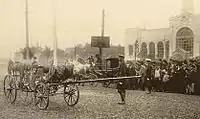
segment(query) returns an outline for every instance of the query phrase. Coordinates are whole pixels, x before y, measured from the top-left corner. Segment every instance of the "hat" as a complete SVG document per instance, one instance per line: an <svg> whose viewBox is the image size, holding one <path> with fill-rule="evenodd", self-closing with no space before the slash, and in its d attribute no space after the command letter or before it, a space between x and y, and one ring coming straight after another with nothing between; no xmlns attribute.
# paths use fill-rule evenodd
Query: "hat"
<svg viewBox="0 0 200 119"><path fill-rule="evenodd" d="M119 53L118 57L124 58L124 55L120 54Z"/></svg>
<svg viewBox="0 0 200 119"><path fill-rule="evenodd" d="M149 62L152 60L147 58L146 61Z"/></svg>

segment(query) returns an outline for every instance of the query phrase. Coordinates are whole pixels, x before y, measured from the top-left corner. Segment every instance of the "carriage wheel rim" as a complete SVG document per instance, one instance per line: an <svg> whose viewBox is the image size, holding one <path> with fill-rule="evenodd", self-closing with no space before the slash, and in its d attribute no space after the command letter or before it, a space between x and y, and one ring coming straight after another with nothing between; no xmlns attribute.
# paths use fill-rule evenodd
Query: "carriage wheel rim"
<svg viewBox="0 0 200 119"><path fill-rule="evenodd" d="M79 100L79 91L77 86L72 86L75 88L71 89L69 87L70 91L67 92L66 89L67 87L64 88L64 99L68 106L73 106L77 104ZM69 92L73 92L74 93L69 93ZM75 99L73 98L76 97Z"/></svg>
<svg viewBox="0 0 200 119"><path fill-rule="evenodd" d="M49 104L49 91L45 86L45 84L40 84L36 86L35 93L35 104L39 109L43 110L47 108ZM40 90L42 87L42 91Z"/></svg>
<svg viewBox="0 0 200 119"><path fill-rule="evenodd" d="M17 91L15 87L17 86L15 86L14 77L10 76L11 75L6 75L4 79L4 95L8 102L12 104L13 103L15 102L17 95ZM6 87L6 82L9 78L10 82L8 82L13 84L8 84L9 88L7 89L6 90L7 85Z"/></svg>

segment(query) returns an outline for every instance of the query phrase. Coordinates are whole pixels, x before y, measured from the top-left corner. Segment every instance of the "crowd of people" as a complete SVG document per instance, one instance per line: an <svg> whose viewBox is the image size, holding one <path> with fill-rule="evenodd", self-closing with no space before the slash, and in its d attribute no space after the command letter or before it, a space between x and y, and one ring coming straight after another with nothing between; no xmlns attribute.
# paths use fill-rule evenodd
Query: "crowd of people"
<svg viewBox="0 0 200 119"><path fill-rule="evenodd" d="M200 74L200 60L196 58L194 59L187 60L181 61L179 61L171 59L169 61L163 60L154 61L148 60L142 61L138 61L135 63L131 62L127 62L127 75L130 76L137 75L141 76L141 78L136 80L131 80L126 84L126 88L131 89L139 89L143 90L147 87L150 92L153 91L171 92L193 94L200 94L200 78L199 80Z"/></svg>
<svg viewBox="0 0 200 119"><path fill-rule="evenodd" d="M138 90L138 89L143 90L148 89L149 93L152 91L163 92L172 92L186 94L193 94L200 95L200 78L199 80L200 74L200 59L198 58L192 58L194 59L189 59L182 61L175 60L171 59L167 61L168 60L150 60L150 59L135 61L137 62L131 61L126 61L126 71L121 70L118 72L123 72L123 76L140 76L142 77L134 80L127 80L125 84L125 88L127 89L131 89ZM90 57L90 61L94 63L94 59L98 59L98 55L94 58Z"/></svg>

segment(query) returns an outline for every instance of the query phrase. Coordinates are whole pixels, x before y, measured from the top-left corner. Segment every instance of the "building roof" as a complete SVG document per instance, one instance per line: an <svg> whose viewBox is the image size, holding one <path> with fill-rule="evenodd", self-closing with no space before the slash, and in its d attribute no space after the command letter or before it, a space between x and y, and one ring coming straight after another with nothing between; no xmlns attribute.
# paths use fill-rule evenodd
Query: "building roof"
<svg viewBox="0 0 200 119"><path fill-rule="evenodd" d="M170 28L166 28L152 29L147 29L133 28L129 28L128 30L127 28L125 32L127 36L126 37L126 38L131 39L139 39L140 42L146 41L144 42L156 41L160 41L165 39L163 38L168 39L170 39Z"/></svg>
<svg viewBox="0 0 200 119"><path fill-rule="evenodd" d="M140 36L141 40L144 41L153 41L160 40L158 41L165 39L163 38L168 39L169 39L170 33L170 29L168 28L162 28L158 29L146 29L141 31Z"/></svg>

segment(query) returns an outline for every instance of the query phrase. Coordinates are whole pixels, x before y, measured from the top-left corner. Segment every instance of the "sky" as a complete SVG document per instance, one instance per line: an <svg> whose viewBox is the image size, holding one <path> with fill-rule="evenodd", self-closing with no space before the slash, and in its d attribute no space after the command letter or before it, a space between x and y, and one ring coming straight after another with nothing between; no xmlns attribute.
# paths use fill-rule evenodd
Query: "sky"
<svg viewBox="0 0 200 119"><path fill-rule="evenodd" d="M29 21L30 45L35 45L38 41L43 47L46 43L49 47L53 46L54 32L53 28L54 22L53 5L56 9L56 27L58 43L58 47L63 49L67 47L72 47L78 44L83 44L91 41L91 36L97 36L101 34L102 9L105 9L105 35L110 37L112 44L116 45L120 44L123 45L124 41L124 32L126 28L144 27L149 28L157 28L168 27L168 20L171 16L178 15L181 10L181 0L28 0L29 10ZM20 48L25 46L25 0L0 0L0 41L1 39L0 48L0 57L10 57L11 54ZM200 0L195 0L195 12L200 14Z"/></svg>

